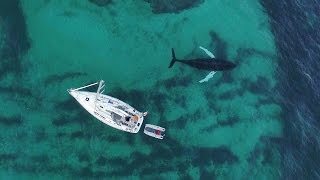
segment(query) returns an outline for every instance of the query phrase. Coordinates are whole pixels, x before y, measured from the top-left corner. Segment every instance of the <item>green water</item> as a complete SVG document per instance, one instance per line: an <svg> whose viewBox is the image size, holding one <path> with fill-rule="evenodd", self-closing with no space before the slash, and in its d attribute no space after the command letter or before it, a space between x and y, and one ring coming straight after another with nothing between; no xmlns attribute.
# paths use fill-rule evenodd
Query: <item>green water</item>
<svg viewBox="0 0 320 180"><path fill-rule="evenodd" d="M2 87L8 87L22 90L20 94L5 92L0 96L2 103L0 113L2 118L13 123L0 123L0 144L0 178L69 178L73 177L120 179L178 179L182 178L201 179L274 179L279 177L280 158L279 153L268 139L282 136L282 125L280 117L281 109L273 100L273 89L277 83L274 74L277 66L276 51L266 14L258 2L253 0L221 1L208 0L196 7L177 14L153 14L149 5L143 1L119 0L105 7L99 7L87 1L44 0L40 1L22 0L21 7L24 13L31 48L20 57L23 67L21 75L9 73L0 81ZM149 111L149 115L144 122L166 127L167 131L166 138L162 141L145 136L141 131L137 136L113 129L90 116L65 90L71 87L78 87L101 79L106 81L106 93L124 100L141 111ZM175 48L177 58L207 57L197 46L203 46L211 50L216 56L225 53L226 57L239 65L230 72L219 72L207 83L197 83L209 73L177 64L173 68L167 69L171 56L171 47ZM218 52L218 46L222 44L224 48ZM0 48L2 43L0 34Z"/></svg>

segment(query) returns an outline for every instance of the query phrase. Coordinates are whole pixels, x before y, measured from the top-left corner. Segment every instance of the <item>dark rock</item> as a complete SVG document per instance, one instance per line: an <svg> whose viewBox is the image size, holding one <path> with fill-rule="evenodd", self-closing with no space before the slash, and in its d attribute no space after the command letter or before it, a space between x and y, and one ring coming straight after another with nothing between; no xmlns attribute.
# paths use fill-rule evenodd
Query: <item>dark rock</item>
<svg viewBox="0 0 320 180"><path fill-rule="evenodd" d="M11 154L7 154L3 153L5 154L0 154L0 161L1 165L3 163L10 163L8 162L13 161L17 159L17 154L9 153Z"/></svg>
<svg viewBox="0 0 320 180"><path fill-rule="evenodd" d="M0 116L0 124L6 125L9 126L18 126L24 123L23 122L23 121L21 117L20 116L16 116L8 117Z"/></svg>
<svg viewBox="0 0 320 180"><path fill-rule="evenodd" d="M49 76L45 81L45 85L49 85L53 83L61 83L63 80L70 79L78 77L87 75L86 73L78 72L67 72L67 73L56 75Z"/></svg>
<svg viewBox="0 0 320 180"><path fill-rule="evenodd" d="M204 2L204 0L144 0L149 3L152 9L152 12L156 14L165 13L178 13L182 11L182 10L189 9L195 7L200 4Z"/></svg>
<svg viewBox="0 0 320 180"><path fill-rule="evenodd" d="M12 0L10 1L0 1L0 21L3 22L4 32L5 36L4 40L5 44L0 50L0 60L1 58L0 67L0 78L5 77L9 73L13 72L16 75L20 75L24 70L21 59L20 58L24 53L28 51L31 45L28 35L27 29L23 12L20 6L20 0Z"/></svg>
<svg viewBox="0 0 320 180"><path fill-rule="evenodd" d="M103 7L108 5L112 3L112 0L90 0L88 1L100 7Z"/></svg>
<svg viewBox="0 0 320 180"><path fill-rule="evenodd" d="M108 161L107 158L103 157L105 156L101 156L96 160L96 164L100 166L102 166L106 165Z"/></svg>
<svg viewBox="0 0 320 180"><path fill-rule="evenodd" d="M90 157L89 154L84 153L80 153L78 156L79 162L89 162L90 161Z"/></svg>
<svg viewBox="0 0 320 180"><path fill-rule="evenodd" d="M85 134L81 131L75 131L77 132L73 132L70 137L72 138L70 139L80 138L84 138L85 136Z"/></svg>
<svg viewBox="0 0 320 180"><path fill-rule="evenodd" d="M238 157L231 152L228 148L221 146L223 147L211 148L199 148L196 153L197 153L197 158L195 158L192 162L193 165L196 166L205 166L211 164L211 163L216 164L221 164L226 163L230 164L236 162L238 162Z"/></svg>

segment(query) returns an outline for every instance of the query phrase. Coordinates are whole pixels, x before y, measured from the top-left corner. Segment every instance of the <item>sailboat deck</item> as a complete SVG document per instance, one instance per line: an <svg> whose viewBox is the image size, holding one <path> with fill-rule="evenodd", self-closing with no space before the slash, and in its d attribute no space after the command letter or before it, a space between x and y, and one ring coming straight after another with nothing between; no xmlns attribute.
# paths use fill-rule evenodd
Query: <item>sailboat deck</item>
<svg viewBox="0 0 320 180"><path fill-rule="evenodd" d="M143 117L142 113L139 112L129 105L117 99L110 96L104 95L98 97L97 102L97 106L100 113L110 116L108 117L113 120L117 125L122 126L122 125L126 126L130 128L134 128L136 126L140 126L139 119Z"/></svg>
<svg viewBox="0 0 320 180"><path fill-rule="evenodd" d="M75 89L69 90L69 93L91 114L102 122L112 127L116 128L120 130L125 131L132 133L137 133L140 129L144 118L144 114L138 111L132 107L128 104L120 100L110 96L101 93L104 91L104 84L100 82L99 87L97 93L85 91L78 91L84 88L90 86L90 85ZM94 83L93 86L98 83Z"/></svg>

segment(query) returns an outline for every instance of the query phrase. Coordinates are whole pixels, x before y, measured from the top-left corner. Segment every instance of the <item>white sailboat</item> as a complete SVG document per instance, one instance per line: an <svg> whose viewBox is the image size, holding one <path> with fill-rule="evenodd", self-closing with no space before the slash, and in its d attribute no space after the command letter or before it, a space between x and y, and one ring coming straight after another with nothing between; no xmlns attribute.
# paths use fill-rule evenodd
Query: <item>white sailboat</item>
<svg viewBox="0 0 320 180"><path fill-rule="evenodd" d="M147 112L142 113L138 111L132 107L128 104L116 98L103 94L104 90L105 84L103 80L101 81L78 88L74 89L68 89L69 94L75 98L79 102L81 106L89 112L89 113L102 122L114 128L131 133L135 133L139 132L143 122L144 118L147 114ZM92 86L96 85L99 84L97 92L79 91L82 89Z"/></svg>

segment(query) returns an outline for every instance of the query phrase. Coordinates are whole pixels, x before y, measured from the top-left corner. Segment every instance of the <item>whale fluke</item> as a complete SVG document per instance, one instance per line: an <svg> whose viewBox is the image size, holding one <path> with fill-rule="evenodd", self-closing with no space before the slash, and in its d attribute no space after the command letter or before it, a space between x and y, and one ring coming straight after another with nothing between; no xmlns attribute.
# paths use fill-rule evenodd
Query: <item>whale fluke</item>
<svg viewBox="0 0 320 180"><path fill-rule="evenodd" d="M173 66L177 59L176 59L174 50L172 47L172 59L168 68L171 68Z"/></svg>

